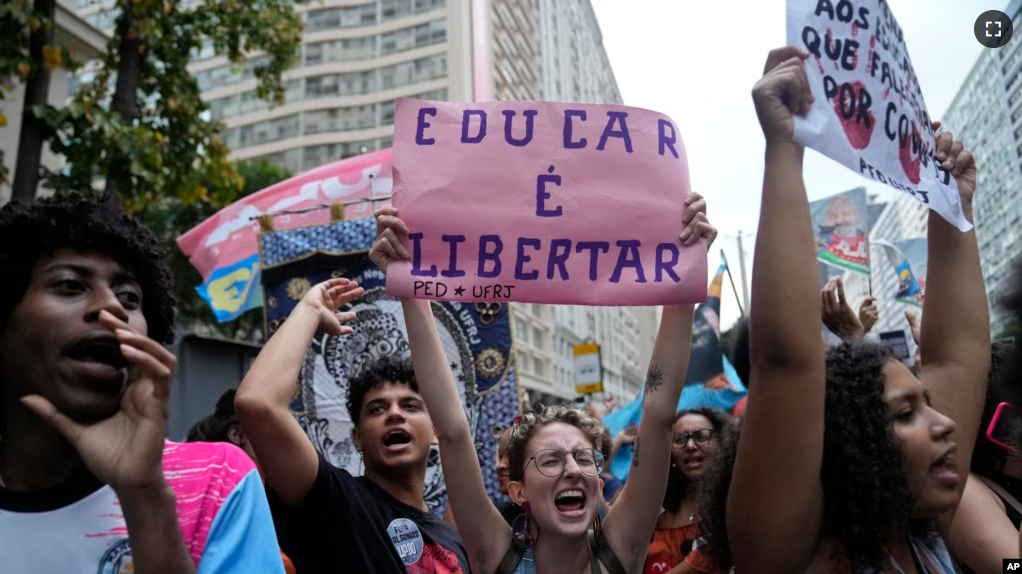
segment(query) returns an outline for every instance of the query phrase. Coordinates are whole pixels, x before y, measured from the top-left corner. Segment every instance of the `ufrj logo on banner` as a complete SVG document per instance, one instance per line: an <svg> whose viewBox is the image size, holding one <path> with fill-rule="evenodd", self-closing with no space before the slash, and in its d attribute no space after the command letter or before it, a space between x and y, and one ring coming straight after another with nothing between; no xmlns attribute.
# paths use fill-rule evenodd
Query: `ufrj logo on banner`
<svg viewBox="0 0 1022 574"><path fill-rule="evenodd" d="M898 279L897 292L894 298L901 302L919 307L923 307L928 259L928 247L926 238L916 238L893 243L883 240L877 240L876 244L882 247Z"/></svg>
<svg viewBox="0 0 1022 574"><path fill-rule="evenodd" d="M331 463L356 475L363 471L351 438L352 424L345 405L348 381L367 364L382 356L409 356L409 345L400 301L385 294L384 276L368 259L365 252L375 237L375 222L371 218L267 233L260 236L268 333L272 336L310 287L332 277L345 277L358 282L366 293L343 310L357 312L353 334L340 337L317 335L306 357L305 365L299 376L300 390L290 407L316 447ZM509 311L507 303L433 303L438 330L459 387L458 391L475 439L487 489L492 498L500 497L495 467L498 437L518 413L517 390L511 346ZM446 492L436 446L429 459L426 481L426 500L430 507L441 514L445 506Z"/></svg>
<svg viewBox="0 0 1022 574"><path fill-rule="evenodd" d="M865 188L861 187L810 203L818 260L832 266L864 274L870 274L868 238L868 208Z"/></svg>
<svg viewBox="0 0 1022 574"><path fill-rule="evenodd" d="M795 116L795 140L831 158L866 177L911 195L963 231L973 228L963 214L956 181L935 159L935 134L905 42L904 35L886 0L787 0L787 41L811 53L804 67L815 99L808 116Z"/></svg>
<svg viewBox="0 0 1022 574"><path fill-rule="evenodd" d="M204 283L196 289L209 305L220 323L232 320L249 310L263 305L258 270L259 255L257 237L260 228L256 218L261 215L289 212L277 217L276 221L291 228L326 223L331 218L328 210L315 208L326 204L345 203L345 219L371 217L374 208L388 204L392 185L391 174L391 150L386 149L322 166L245 197L226 207L178 238L178 245L203 278Z"/></svg>
<svg viewBox="0 0 1022 574"><path fill-rule="evenodd" d="M720 300L723 278L728 266L725 259L710 284L706 301L695 310L688 374L678 405L678 410L701 407L717 408L730 412L747 393L747 389L722 351L720 340ZM613 437L627 426L638 424L641 418L643 396L639 396L634 402L604 416L603 422ZM607 467L614 476L624 480L629 472L632 449L631 445L624 445Z"/></svg>
<svg viewBox="0 0 1022 574"><path fill-rule="evenodd" d="M400 99L396 108L394 205L411 232L403 242L412 258L388 265L387 289L393 295L439 300L502 301L596 305L694 304L705 299L706 247L702 241L686 248L679 239L689 186L688 164L679 132L669 118L647 110L617 106L531 102L458 103Z"/></svg>

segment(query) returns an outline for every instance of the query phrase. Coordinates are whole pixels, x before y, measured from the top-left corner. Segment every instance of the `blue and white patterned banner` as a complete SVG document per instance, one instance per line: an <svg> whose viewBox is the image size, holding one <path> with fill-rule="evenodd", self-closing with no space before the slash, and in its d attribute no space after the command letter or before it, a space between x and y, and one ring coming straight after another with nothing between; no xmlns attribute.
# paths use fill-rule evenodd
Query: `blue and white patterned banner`
<svg viewBox="0 0 1022 574"><path fill-rule="evenodd" d="M356 281L366 290L364 295L345 309L357 312L353 335L338 337L317 334L300 375L300 391L290 406L316 447L333 464L357 475L363 471L351 438L352 423L345 407L347 383L365 364L382 355L408 355L409 349L400 301L385 294L384 275L368 259L366 253L375 237L375 224L372 218L266 233L259 237L268 334L272 335L310 287L331 277L345 277ZM433 310L448 359L451 363L476 444L487 489L493 499L499 498L495 465L498 437L518 413L517 388L513 359L509 312L507 304L434 303ZM442 513L446 504L446 490L435 446L426 475L426 501L435 512Z"/></svg>

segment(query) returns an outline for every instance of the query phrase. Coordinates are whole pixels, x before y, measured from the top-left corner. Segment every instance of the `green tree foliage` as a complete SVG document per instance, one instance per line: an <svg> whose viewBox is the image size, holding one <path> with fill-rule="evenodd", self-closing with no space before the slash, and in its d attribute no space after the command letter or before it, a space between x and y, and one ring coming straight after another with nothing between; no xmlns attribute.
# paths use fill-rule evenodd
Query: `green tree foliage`
<svg viewBox="0 0 1022 574"><path fill-rule="evenodd" d="M1018 339L1022 338L1022 323L1014 319L1007 322L1003 330L994 337L994 340L1012 337L1016 337L1016 342L1018 345Z"/></svg>
<svg viewBox="0 0 1022 574"><path fill-rule="evenodd" d="M282 72L292 65L298 54L303 24L291 0L117 0L115 9L119 15L107 51L98 63L93 80L82 85L67 106L36 105L32 112L44 120L45 138L54 152L65 156L69 168L60 174L45 173L46 184L58 190L89 189L99 183L120 194L128 208L138 212L171 196L185 206L208 205L217 209L234 201L242 192L243 180L227 159L229 151L220 138L224 125L210 118L194 76L187 70L190 57L201 50L205 42L211 43L215 54L238 66L247 66L257 80L257 95L278 103L283 102ZM35 26L52 26L52 22L42 21L27 0L7 0L0 11L5 38L0 49L0 78L28 78L33 66L41 65L29 59L28 30Z"/></svg>
<svg viewBox="0 0 1022 574"><path fill-rule="evenodd" d="M189 204L173 196L165 196L146 204L137 213L150 228L154 230L165 243L170 254L170 262L174 272L178 301L179 330L196 331L209 335L218 335L230 338L236 337L247 338L253 330L264 330L262 310L253 310L230 322L221 324L217 322L207 303L198 296L195 288L202 283L202 277L177 246L176 241L179 236L216 213L220 208L210 202L200 201ZM241 178L242 186L237 199L262 190L278 182L290 178L292 174L280 166L262 161L247 162L242 160L230 166Z"/></svg>
<svg viewBox="0 0 1022 574"><path fill-rule="evenodd" d="M42 121L24 124L23 130L37 130L55 153L64 155L68 167L60 173L48 173L37 164L26 169L42 176L45 184L58 192L101 188L114 192L167 243L176 275L181 325L187 329L214 330L228 337L262 327L261 313L250 313L229 324L217 324L207 305L194 292L201 278L177 247L175 238L228 204L290 176L285 170L263 162L231 164L221 136L224 125L212 119L188 65L191 57L210 44L215 54L238 69L248 69L257 81L257 96L279 104L284 100L282 73L294 63L299 51L303 23L291 0L118 0L113 8L119 16L105 55L88 65L93 74L64 107L29 101L29 113ZM10 95L17 81L32 82L38 71L57 67L76 68L71 54L46 44L35 58L29 40L45 36L52 43L53 12L45 0L0 0L0 100ZM32 201L37 184L33 182L28 196L20 199ZM7 120L0 116L0 128Z"/></svg>
<svg viewBox="0 0 1022 574"><path fill-rule="evenodd" d="M53 20L56 7L55 0L8 0L0 3L0 56L0 100L8 99L16 88L17 82L26 82L26 100L29 104L44 103L49 86L49 71L64 63L70 64L72 60L53 46ZM9 183L9 175L0 150L0 184ZM7 126L8 118L0 111L0 128ZM32 134L41 145L40 134ZM19 154L19 156L31 156L34 154ZM37 157L34 165L39 166Z"/></svg>

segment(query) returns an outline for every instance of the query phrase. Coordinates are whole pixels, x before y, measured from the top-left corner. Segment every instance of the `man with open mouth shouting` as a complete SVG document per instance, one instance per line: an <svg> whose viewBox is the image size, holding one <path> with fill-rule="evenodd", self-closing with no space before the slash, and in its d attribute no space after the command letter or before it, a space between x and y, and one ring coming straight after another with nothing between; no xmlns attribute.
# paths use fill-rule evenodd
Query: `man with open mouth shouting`
<svg viewBox="0 0 1022 574"><path fill-rule="evenodd" d="M255 465L239 448L223 443L178 444L165 441L169 388L176 360L161 344L172 337L174 317L173 283L158 239L109 196L68 194L25 205L15 202L0 208L0 365L0 545L4 572L77 572L171 574L284 573L267 504Z"/></svg>
<svg viewBox="0 0 1022 574"><path fill-rule="evenodd" d="M434 437L432 423L408 359L386 356L364 366L363 372L348 382L347 407L354 427L352 439L364 462L365 474L360 478L332 465L319 453L288 408L307 350L318 329L335 336L351 333L352 328L343 324L353 319L355 312L337 312L364 292L356 283L339 277L312 287L263 349L239 388L236 398L237 415L263 470L280 544L301 574L348 572L388 574L467 574L467 557L456 530L429 512L423 495L429 449Z"/></svg>

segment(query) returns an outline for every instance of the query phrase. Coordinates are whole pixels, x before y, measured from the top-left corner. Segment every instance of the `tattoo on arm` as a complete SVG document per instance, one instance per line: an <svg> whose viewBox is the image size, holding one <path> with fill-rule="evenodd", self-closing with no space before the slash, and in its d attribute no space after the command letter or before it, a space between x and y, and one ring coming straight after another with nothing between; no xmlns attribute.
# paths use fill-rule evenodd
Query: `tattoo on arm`
<svg viewBox="0 0 1022 574"><path fill-rule="evenodd" d="M634 447L632 458L632 467L638 467L639 463L640 441L637 436L634 442Z"/></svg>
<svg viewBox="0 0 1022 574"><path fill-rule="evenodd" d="M662 384L663 380L663 374L660 368L656 364L650 365L646 378L644 394L648 395L653 392L658 390Z"/></svg>

